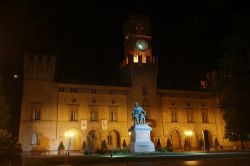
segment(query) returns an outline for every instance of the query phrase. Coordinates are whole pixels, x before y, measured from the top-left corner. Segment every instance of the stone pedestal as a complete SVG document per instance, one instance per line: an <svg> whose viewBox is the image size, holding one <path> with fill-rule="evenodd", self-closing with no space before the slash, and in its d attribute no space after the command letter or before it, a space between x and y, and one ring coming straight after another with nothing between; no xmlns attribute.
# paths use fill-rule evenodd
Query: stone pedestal
<svg viewBox="0 0 250 166"><path fill-rule="evenodd" d="M129 130L131 132L130 139L129 148L130 152L135 152L144 153L151 152L155 152L155 147L153 143L150 138L150 131L153 129L147 125L149 124L138 124L134 126Z"/></svg>

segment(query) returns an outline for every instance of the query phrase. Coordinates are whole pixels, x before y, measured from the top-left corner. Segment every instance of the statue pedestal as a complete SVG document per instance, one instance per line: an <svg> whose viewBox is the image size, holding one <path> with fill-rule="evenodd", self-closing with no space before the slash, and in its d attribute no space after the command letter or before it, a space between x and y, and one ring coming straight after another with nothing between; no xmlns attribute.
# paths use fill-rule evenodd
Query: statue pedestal
<svg viewBox="0 0 250 166"><path fill-rule="evenodd" d="M153 143L150 138L150 131L153 129L147 125L149 124L138 124L134 126L129 130L131 133L130 138L130 142L128 146L131 153L132 152L137 152L141 153L150 152L155 152L155 147Z"/></svg>

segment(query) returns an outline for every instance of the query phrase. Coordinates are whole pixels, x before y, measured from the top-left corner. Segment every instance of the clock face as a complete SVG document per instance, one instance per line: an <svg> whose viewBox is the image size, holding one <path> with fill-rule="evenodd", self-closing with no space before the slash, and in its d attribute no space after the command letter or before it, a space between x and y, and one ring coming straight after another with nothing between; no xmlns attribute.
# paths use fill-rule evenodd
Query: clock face
<svg viewBox="0 0 250 166"><path fill-rule="evenodd" d="M145 40L141 39L140 39L136 41L136 49L140 51L146 51L148 48L148 44Z"/></svg>

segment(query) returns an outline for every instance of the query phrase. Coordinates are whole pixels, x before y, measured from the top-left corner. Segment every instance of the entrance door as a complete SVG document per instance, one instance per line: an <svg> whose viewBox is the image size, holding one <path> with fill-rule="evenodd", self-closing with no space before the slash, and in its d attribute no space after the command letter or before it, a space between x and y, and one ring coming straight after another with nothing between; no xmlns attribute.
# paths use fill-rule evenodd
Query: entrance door
<svg viewBox="0 0 250 166"><path fill-rule="evenodd" d="M87 138L87 145L89 153L95 153L96 151L99 147L99 140L98 135L95 130L91 130L88 135Z"/></svg>
<svg viewBox="0 0 250 166"><path fill-rule="evenodd" d="M109 149L115 149L120 148L120 135L118 131L114 130L113 129L110 133L109 131L108 138L108 145Z"/></svg>
<svg viewBox="0 0 250 166"><path fill-rule="evenodd" d="M210 148L211 147L212 147L213 142L212 141L212 137L211 133L207 130L204 130L203 132L203 136L204 142L205 150L209 150Z"/></svg>
<svg viewBox="0 0 250 166"><path fill-rule="evenodd" d="M170 136L173 148L174 149L181 149L181 136L179 132L180 131L175 130L173 131L172 131Z"/></svg>

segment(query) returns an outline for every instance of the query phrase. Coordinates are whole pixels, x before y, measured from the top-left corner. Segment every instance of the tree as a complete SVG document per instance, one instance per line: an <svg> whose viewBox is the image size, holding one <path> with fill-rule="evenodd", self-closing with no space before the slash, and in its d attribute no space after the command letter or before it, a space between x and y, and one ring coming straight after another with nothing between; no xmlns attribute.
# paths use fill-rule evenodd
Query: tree
<svg viewBox="0 0 250 166"><path fill-rule="evenodd" d="M199 149L202 150L204 149L204 142L202 138L199 140Z"/></svg>
<svg viewBox="0 0 250 166"><path fill-rule="evenodd" d="M63 142L61 141L58 147L59 152L61 150L65 150L65 148Z"/></svg>
<svg viewBox="0 0 250 166"><path fill-rule="evenodd" d="M12 136L7 129L8 129L9 125L10 115L10 110L6 103L5 102L1 81L1 76L0 79L0 158L3 158L2 154L3 155L8 155L8 160L10 160L16 155L14 154L18 154L22 151L21 146L22 145L18 143L18 139L17 138Z"/></svg>
<svg viewBox="0 0 250 166"><path fill-rule="evenodd" d="M186 151L190 151L191 149L191 144L189 138L185 138L184 143L184 150Z"/></svg>
<svg viewBox="0 0 250 166"><path fill-rule="evenodd" d="M122 145L123 149L126 149L127 147L126 140L124 138Z"/></svg>
<svg viewBox="0 0 250 166"><path fill-rule="evenodd" d="M106 140L103 140L101 145L101 149L103 153L107 152L107 145Z"/></svg>
<svg viewBox="0 0 250 166"><path fill-rule="evenodd" d="M85 141L83 141L82 146L82 150L86 149L86 145L87 146Z"/></svg>
<svg viewBox="0 0 250 166"><path fill-rule="evenodd" d="M3 153L20 153L22 151L21 148L21 143L20 145L17 141L17 138L13 137L7 130L0 130L0 152Z"/></svg>
<svg viewBox="0 0 250 166"><path fill-rule="evenodd" d="M216 150L218 150L220 146L219 142L216 136L214 143L215 149Z"/></svg>
<svg viewBox="0 0 250 166"><path fill-rule="evenodd" d="M250 140L250 100L250 23L249 21L250 17L245 15L236 15L234 18L234 23L232 29L231 34L225 37L223 41L222 48L223 58L219 62L219 76L216 85L216 89L220 94L220 103L221 109L223 113L223 117L226 123L225 130L225 137L232 141L241 141L242 149L245 149L244 145L244 141Z"/></svg>
<svg viewBox="0 0 250 166"><path fill-rule="evenodd" d="M161 148L161 145L159 137L157 140L156 148L159 149Z"/></svg>
<svg viewBox="0 0 250 166"><path fill-rule="evenodd" d="M166 148L168 151L172 151L173 149L173 147L170 139L168 137L167 141Z"/></svg>
<svg viewBox="0 0 250 166"><path fill-rule="evenodd" d="M0 129L4 130L8 129L9 125L10 117L11 119L10 113L10 109L7 105L5 101L4 93L3 91L1 77L0 75Z"/></svg>
<svg viewBox="0 0 250 166"><path fill-rule="evenodd" d="M61 141L58 147L58 154L60 155L64 154L65 147L62 141Z"/></svg>

